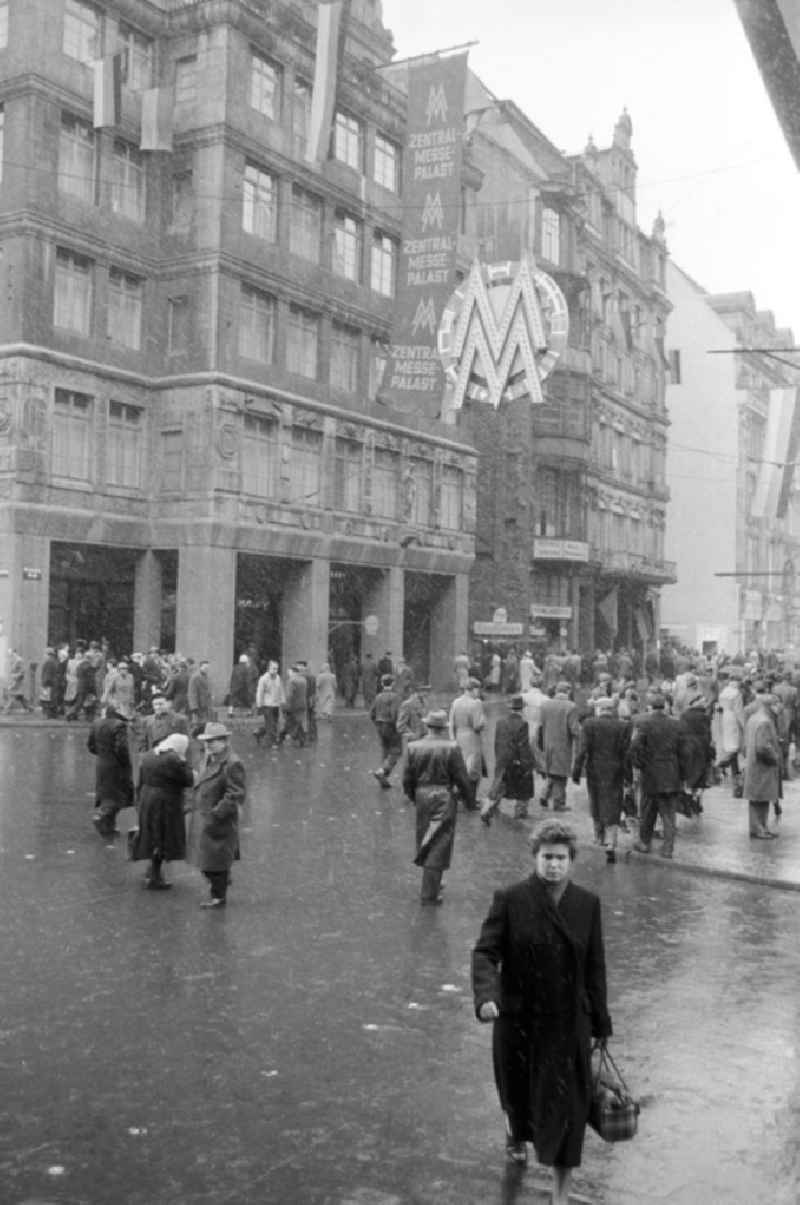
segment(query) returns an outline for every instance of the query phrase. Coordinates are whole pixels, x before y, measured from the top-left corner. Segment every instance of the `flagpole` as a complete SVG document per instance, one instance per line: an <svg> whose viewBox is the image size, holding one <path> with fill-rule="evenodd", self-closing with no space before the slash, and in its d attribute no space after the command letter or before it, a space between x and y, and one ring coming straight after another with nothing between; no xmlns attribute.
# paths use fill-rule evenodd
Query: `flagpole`
<svg viewBox="0 0 800 1205"><path fill-rule="evenodd" d="M375 65L373 69L379 71L387 68L410 63L420 60L456 52L457 51L468 49L479 44L478 40L470 41L399 59L395 59L382 64Z"/></svg>

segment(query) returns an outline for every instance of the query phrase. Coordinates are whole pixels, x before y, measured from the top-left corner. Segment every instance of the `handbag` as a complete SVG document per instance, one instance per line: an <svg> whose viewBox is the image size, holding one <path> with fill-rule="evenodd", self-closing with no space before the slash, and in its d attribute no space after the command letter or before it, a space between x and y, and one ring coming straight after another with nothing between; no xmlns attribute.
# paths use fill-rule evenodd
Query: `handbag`
<svg viewBox="0 0 800 1205"><path fill-rule="evenodd" d="M599 1048L599 1060L592 1079L592 1092L589 1119L589 1124L605 1142L625 1141L634 1137L638 1128L639 1103L631 1095L620 1071L606 1047L601 1044Z"/></svg>

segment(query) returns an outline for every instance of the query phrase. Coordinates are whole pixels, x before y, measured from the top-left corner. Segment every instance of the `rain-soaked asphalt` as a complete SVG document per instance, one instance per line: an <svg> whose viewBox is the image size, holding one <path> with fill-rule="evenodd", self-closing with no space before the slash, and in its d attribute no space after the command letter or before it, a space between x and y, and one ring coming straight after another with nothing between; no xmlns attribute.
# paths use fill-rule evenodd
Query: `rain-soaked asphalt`
<svg viewBox="0 0 800 1205"><path fill-rule="evenodd" d="M92 760L85 750L85 729L0 729L0 901L2 1116L0 1120L0 1203L61 1202L77 1205L506 1205L540 1200L534 1166L521 1175L504 1168L500 1118L490 1074L490 1030L473 1019L468 957L494 887L530 873L523 826L502 820L486 833L475 816L461 814L443 908L419 908L419 871L411 864L413 813L398 788L383 793L368 773L377 757L367 718L351 717L323 727L318 747L269 754L243 732L235 739L249 769L250 797L228 910L209 913L198 908L206 888L195 870L173 867L174 891L158 895L141 891L142 868L99 839L91 828ZM607 1147L589 1130L575 1192L604 1205L737 1205L800 1201L800 1063L800 896L744 884L692 877L638 861L606 867L601 850L580 851L575 878L603 895L615 1051L644 1105L635 1141Z"/></svg>

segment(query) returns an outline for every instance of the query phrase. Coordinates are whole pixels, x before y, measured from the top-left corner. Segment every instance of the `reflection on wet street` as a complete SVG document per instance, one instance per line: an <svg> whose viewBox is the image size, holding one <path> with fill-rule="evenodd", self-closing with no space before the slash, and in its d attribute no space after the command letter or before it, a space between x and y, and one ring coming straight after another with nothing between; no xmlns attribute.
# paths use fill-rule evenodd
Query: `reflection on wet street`
<svg viewBox="0 0 800 1205"><path fill-rule="evenodd" d="M183 1203L313 1205L487 1205L538 1200L535 1171L507 1173L490 1064L490 1029L474 1020L469 983L469 955L494 887L530 873L523 825L501 820L487 832L473 815L461 814L443 908L422 910L413 858L413 814L399 787L383 792L370 776L377 750L369 721L358 716L324 727L317 747L268 753L242 731L234 743L246 760L251 792L228 910L212 914L198 909L206 888L196 870L172 867L175 889L163 895L141 891L144 866L126 862L121 844L107 846L91 828L93 768L81 729L0 730L3 800L0 811L3 1113L0 1140L1 1200L143 1205ZM605 1205L795 1202L800 1198L800 1158L797 1153L800 913L796 894L683 875L640 862L607 867L601 850L584 849L575 878L603 895L615 1053L644 1105L635 1141L606 1147L590 1130L575 1191Z"/></svg>

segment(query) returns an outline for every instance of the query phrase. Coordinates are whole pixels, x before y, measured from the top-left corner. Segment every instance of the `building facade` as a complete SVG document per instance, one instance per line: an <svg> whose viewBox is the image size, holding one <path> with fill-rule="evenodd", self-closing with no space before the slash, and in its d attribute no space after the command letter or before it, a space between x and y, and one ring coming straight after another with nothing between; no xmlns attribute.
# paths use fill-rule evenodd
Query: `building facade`
<svg viewBox="0 0 800 1205"><path fill-rule="evenodd" d="M463 222L464 244L484 261L515 260L527 250L560 287L569 307L569 343L544 386L545 404L531 407L524 399L492 411L475 403L463 408L458 423L480 451L475 561L470 588L470 632L485 642L530 643L539 651L573 648L583 652L625 646L644 654L654 651L658 631L660 586L674 579L675 567L663 557L666 507L665 458L668 422L665 401L664 329L669 308L665 290L667 251L661 222L648 237L637 227L636 166L631 147L632 125L626 113L618 121L611 146L601 151L590 144L583 155L565 157L513 103L496 99L472 76L465 113L470 153L483 178L475 188L465 187Z"/></svg>
<svg viewBox="0 0 800 1205"><path fill-rule="evenodd" d="M770 413L794 388L795 372L779 350L794 346L792 331L776 327L772 313L757 310L752 293L711 295L672 262L667 267L668 294L672 307L667 332L672 373L666 393L671 421L667 476L670 493L668 532L669 550L678 564L678 582L664 590L662 631L678 642L708 652L744 653L754 648L794 648L800 643L800 598L794 578L800 563L800 491L792 489L786 515L779 519L772 505L764 509L755 499L761 490L766 497L770 478L780 472L773 459L786 459L786 448L773 453L766 447Z"/></svg>
<svg viewBox="0 0 800 1205"><path fill-rule="evenodd" d="M352 0L340 59L329 155L308 157L318 7L304 0L259 2L29 0L0 25L2 281L6 302L0 322L0 615L6 640L35 661L49 642L106 636L118 654L155 644L210 659L213 679L222 688L236 653L253 643L262 657L342 663L352 652L405 654L420 676L442 684L466 635L468 576L474 552L475 454L455 429L393 413L376 399L389 337L401 211L400 157L406 100L372 68L392 57L392 44L374 0ZM155 87L171 122L165 150L144 151L143 95ZM121 111L96 129L97 58L121 74Z"/></svg>

